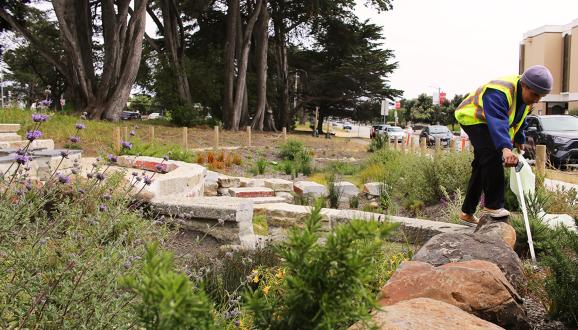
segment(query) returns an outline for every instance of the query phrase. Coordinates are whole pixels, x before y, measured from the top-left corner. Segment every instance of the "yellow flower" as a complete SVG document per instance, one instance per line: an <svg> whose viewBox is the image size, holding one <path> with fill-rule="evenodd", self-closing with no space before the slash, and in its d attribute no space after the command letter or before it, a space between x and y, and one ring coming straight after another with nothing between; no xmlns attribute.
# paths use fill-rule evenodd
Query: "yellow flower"
<svg viewBox="0 0 578 330"><path fill-rule="evenodd" d="M276 273L275 277L276 275L276 278L281 279L283 278L285 274L285 270L280 270Z"/></svg>
<svg viewBox="0 0 578 330"><path fill-rule="evenodd" d="M270 286L265 286L263 289L263 293L266 295L268 295L270 288Z"/></svg>
<svg viewBox="0 0 578 330"><path fill-rule="evenodd" d="M253 277L252 281L255 283L258 283L259 281L259 275L257 274Z"/></svg>

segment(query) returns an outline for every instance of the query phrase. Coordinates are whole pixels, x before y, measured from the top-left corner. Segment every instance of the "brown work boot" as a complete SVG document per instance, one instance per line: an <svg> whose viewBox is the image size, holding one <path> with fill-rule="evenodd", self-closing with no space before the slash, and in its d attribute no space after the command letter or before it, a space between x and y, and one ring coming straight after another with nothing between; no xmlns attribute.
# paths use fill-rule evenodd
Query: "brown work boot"
<svg viewBox="0 0 578 330"><path fill-rule="evenodd" d="M477 226L479 222L479 219L473 215L464 213L462 212L460 216L461 224L473 227Z"/></svg>

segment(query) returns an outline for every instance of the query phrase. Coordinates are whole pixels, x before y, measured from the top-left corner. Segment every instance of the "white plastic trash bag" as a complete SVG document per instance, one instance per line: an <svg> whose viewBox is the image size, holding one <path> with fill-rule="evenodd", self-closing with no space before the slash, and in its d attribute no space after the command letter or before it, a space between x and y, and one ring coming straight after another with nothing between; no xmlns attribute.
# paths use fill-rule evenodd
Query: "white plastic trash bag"
<svg viewBox="0 0 578 330"><path fill-rule="evenodd" d="M519 162L522 162L524 164L521 169L519 173L522 185L522 189L525 195L526 196L519 196L519 189L516 178L515 167L510 167L510 188L514 193L517 197L519 202L521 202L520 199L522 197L530 196L535 194L535 176L530 166L527 161L523 156L519 154L517 150L514 150L514 153L518 156Z"/></svg>

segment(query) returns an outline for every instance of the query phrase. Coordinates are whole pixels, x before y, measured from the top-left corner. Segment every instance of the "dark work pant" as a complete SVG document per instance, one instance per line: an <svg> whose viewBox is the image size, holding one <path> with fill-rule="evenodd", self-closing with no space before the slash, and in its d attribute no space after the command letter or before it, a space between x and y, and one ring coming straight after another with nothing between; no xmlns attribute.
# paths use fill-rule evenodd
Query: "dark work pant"
<svg viewBox="0 0 578 330"><path fill-rule="evenodd" d="M487 125L483 124L477 124L479 125L461 126L468 135L471 143L474 149L474 159L471 164L472 168L472 173L469 182L464 202L462 206L462 212L469 214L474 214L479 203L482 192L484 193L484 201L485 207L492 209L498 209L504 207L504 195L505 183L504 170L502 160L502 151L496 149L491 138Z"/></svg>

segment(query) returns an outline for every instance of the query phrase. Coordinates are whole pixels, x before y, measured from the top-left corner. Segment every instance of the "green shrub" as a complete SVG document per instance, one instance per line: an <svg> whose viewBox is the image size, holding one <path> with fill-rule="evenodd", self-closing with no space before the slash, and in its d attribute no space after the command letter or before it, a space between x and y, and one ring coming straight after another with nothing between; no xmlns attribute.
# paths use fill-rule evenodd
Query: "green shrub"
<svg viewBox="0 0 578 330"><path fill-rule="evenodd" d="M268 165L268 161L265 158L261 157L255 162L255 166L251 169L252 174L255 175L261 175L265 173Z"/></svg>
<svg viewBox="0 0 578 330"><path fill-rule="evenodd" d="M184 127L205 126L213 127L218 125L217 119L212 118L208 118L201 116L198 110L190 107L180 106L175 106L170 112L170 118L173 123L178 126Z"/></svg>
<svg viewBox="0 0 578 330"><path fill-rule="evenodd" d="M382 149L388 145L388 137L384 134L376 134L376 136L372 139L368 148L369 153L370 152L375 152Z"/></svg>
<svg viewBox="0 0 578 330"><path fill-rule="evenodd" d="M339 204L339 200L341 196L341 192L339 188L335 185L336 181L336 176L334 173L330 173L327 177L327 199L330 208L338 208Z"/></svg>
<svg viewBox="0 0 578 330"><path fill-rule="evenodd" d="M142 269L139 274L125 277L120 281L128 287L140 298L138 303L133 305L139 318L140 325L147 329L214 329L211 311L211 305L203 291L193 289L191 283L185 274L175 272L171 254L159 250L155 243L147 247L147 251Z"/></svg>
<svg viewBox="0 0 578 330"><path fill-rule="evenodd" d="M551 300L549 311L553 316L565 322L572 328L578 327L578 301L576 298L578 295L578 234L562 227L557 238L550 241L547 254L542 261L549 268L549 274L546 280L546 290Z"/></svg>
<svg viewBox="0 0 578 330"><path fill-rule="evenodd" d="M333 173L346 176L349 175L354 175L359 173L360 167L360 166L354 163L344 162L331 162L325 167L324 171Z"/></svg>
<svg viewBox="0 0 578 330"><path fill-rule="evenodd" d="M374 221L353 221L336 227L327 237L325 243L320 243L321 217L320 212L322 203L318 202L305 224L304 228L296 228L291 230L287 241L280 246L279 253L283 261L281 266L285 271L278 290L261 286L246 296L248 310L252 313L253 327L257 329L333 329L346 328L358 320L368 320L371 308L375 306L375 297L371 281L375 279L378 260L375 256L377 250L382 246L384 237L396 226Z"/></svg>
<svg viewBox="0 0 578 330"><path fill-rule="evenodd" d="M292 139L288 139L286 143L282 144L279 146L280 152L280 157L285 160L295 160L297 156L298 155L302 153L306 150L305 146L303 142Z"/></svg>
<svg viewBox="0 0 578 330"><path fill-rule="evenodd" d="M549 242L553 237L555 233L551 228L538 217L534 216L529 216L528 219L534 247L536 254L543 252L547 249ZM522 257L528 257L529 255L528 237L525 225L525 222L522 215L511 215L511 224L516 233L516 238L515 251Z"/></svg>
<svg viewBox="0 0 578 330"><path fill-rule="evenodd" d="M281 170L287 175L292 175L294 171L294 166L293 162L288 160L285 160L280 163Z"/></svg>

